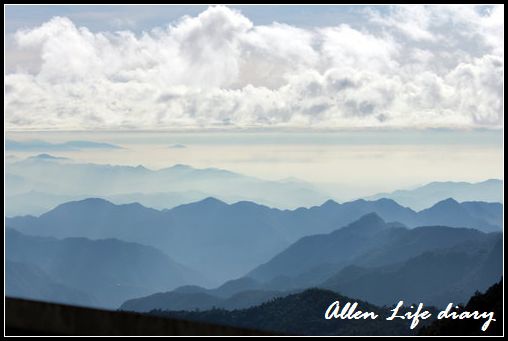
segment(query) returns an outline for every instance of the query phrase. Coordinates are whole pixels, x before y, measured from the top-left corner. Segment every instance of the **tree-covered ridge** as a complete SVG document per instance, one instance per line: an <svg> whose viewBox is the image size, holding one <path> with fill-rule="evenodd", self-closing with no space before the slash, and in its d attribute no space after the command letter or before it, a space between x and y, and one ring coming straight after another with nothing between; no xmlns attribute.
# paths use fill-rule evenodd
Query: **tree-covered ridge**
<svg viewBox="0 0 508 341"><path fill-rule="evenodd" d="M301 293L275 299L257 306L246 309L229 311L222 309L213 309L206 311L168 311L154 310L149 313L153 315L199 321L205 321L225 325L255 329L272 332L276 334L297 335L414 335L418 329L410 330L408 322L401 320L387 321L386 317L391 316L390 307L379 307L366 302L353 299L340 295L332 291L319 289L309 289ZM376 319L359 320L325 319L325 312L331 303L339 301L341 306L349 302L358 302L358 310L366 312L373 312L380 317Z"/></svg>
<svg viewBox="0 0 508 341"><path fill-rule="evenodd" d="M460 307L459 312L465 311L494 312L494 317L496 320L491 323L486 331L482 331L481 328L484 321L471 319L459 320L438 320L420 330L419 335L462 336L470 336L474 335L483 336L499 336L503 335L503 326L504 322L503 317L503 282L502 280L489 288L486 292L482 294L478 292L471 298L465 307Z"/></svg>
<svg viewBox="0 0 508 341"><path fill-rule="evenodd" d="M503 287L502 280L482 294L478 292L471 298L466 306L455 311L459 313L464 311L493 312L496 320L492 322L485 332L481 331L485 319L445 319L437 320L438 313L442 310L432 307L425 307L432 315L428 320L421 320L416 329L410 329L410 320L395 319L390 321L386 320L392 313L393 306L385 306L381 307L362 301L343 296L332 291L312 288L297 294L275 299L257 306L246 309L229 311L224 309L213 309L205 311L171 311L153 310L148 314L159 316L206 322L267 331L275 334L296 335L360 335L364 336L389 335L502 335L503 325L502 307L503 303ZM339 301L342 308L347 302L358 303L356 311L371 312L379 316L375 319L325 319L325 312L331 303ZM414 310L406 307L398 311L398 316Z"/></svg>

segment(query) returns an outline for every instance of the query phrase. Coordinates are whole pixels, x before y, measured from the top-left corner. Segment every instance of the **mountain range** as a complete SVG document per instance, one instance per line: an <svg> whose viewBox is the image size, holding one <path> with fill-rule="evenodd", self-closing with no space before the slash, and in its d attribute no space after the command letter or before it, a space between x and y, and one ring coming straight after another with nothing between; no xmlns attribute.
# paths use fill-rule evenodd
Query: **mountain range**
<svg viewBox="0 0 508 341"><path fill-rule="evenodd" d="M263 283L248 277L243 277L238 279L228 281L216 288L212 289L208 289L195 285L179 287L171 291L156 293L145 297L135 298L127 301L122 304L119 309L123 310L141 312L148 312L155 309L168 310L205 310L215 308L230 310L247 308L253 306L263 303L277 297L282 297L301 290L288 290L287 286L274 283Z"/></svg>
<svg viewBox="0 0 508 341"><path fill-rule="evenodd" d="M319 286L323 288L327 288L353 297L357 297L377 305L390 305L399 300L410 303L415 303L423 302L428 305L443 307L451 302L458 303L465 303L467 299L477 291L483 291L496 282L500 280L503 272L502 265L502 236L498 236L485 242L470 241L448 248L424 252L399 263L376 267L369 267L352 265L344 268Z"/></svg>
<svg viewBox="0 0 508 341"><path fill-rule="evenodd" d="M502 272L502 233L484 233L473 229L432 226L409 229L398 223L385 223L376 213L371 213L348 225L329 234L308 236L300 239L266 263L249 272L246 276L223 284L215 289L207 289L195 286L184 286L168 292L158 293L125 302L119 309L143 312L155 309L168 310L205 310L213 307L231 310L260 304L268 298L285 296L310 287L324 288L379 305L392 305L402 299L406 302L423 302L428 305L443 306L452 301L462 303L476 291L485 289L500 279Z"/></svg>
<svg viewBox="0 0 508 341"><path fill-rule="evenodd" d="M138 202L150 207L161 209L168 208L213 196L228 202L248 200L275 207L288 208L317 205L329 197L310 184L299 180L284 180L278 181L264 180L217 168L196 169L190 166L178 164L167 168L153 170L140 166L131 166L85 163L81 163L68 159L64 159L47 154L41 154L7 164L6 195L10 203L7 207L7 216L26 214L39 214L67 201L81 199L88 197L99 197L112 200L118 203Z"/></svg>
<svg viewBox="0 0 508 341"><path fill-rule="evenodd" d="M411 208L415 210L420 210L431 207L435 203L451 197L459 202L468 201L503 202L503 184L502 180L496 179L490 179L485 181L474 183L445 181L447 182L433 182L413 189L399 190L389 193L381 193L366 197L365 200L376 200L382 198L386 198L394 200L400 204Z"/></svg>
<svg viewBox="0 0 508 341"><path fill-rule="evenodd" d="M114 239L94 240L83 238L71 238L59 239L47 237L28 236L9 228L6 231L7 287L6 295L11 296L53 301L65 303L84 304L109 308L116 308L127 299L177 287L186 284L200 283L204 285L209 284L198 273L176 262L157 249L135 243L130 243Z"/></svg>
<svg viewBox="0 0 508 341"><path fill-rule="evenodd" d="M333 270L352 264L371 267L382 266L403 261L427 251L454 248L464 243L488 243L498 237L501 233L484 233L474 229L466 228L454 228L446 226L424 226L410 229L399 223L386 223L377 213L371 213L348 225L327 234L320 234L303 237L266 263L259 266L248 274L252 278L263 281L271 280L279 276L299 277L304 282L304 277L309 273L308 277L315 281L326 278Z"/></svg>
<svg viewBox="0 0 508 341"><path fill-rule="evenodd" d="M28 216L7 218L7 225L27 234L61 238L82 237L93 239L116 238L124 241L140 243L160 249L178 262L186 264L217 283L222 283L232 278L238 278L244 275L245 271L267 261L292 243L305 236L331 232L358 219L363 215L373 212L388 221L397 221L409 227L428 225L443 225L455 227L468 227L486 231L500 231L502 222L502 204L483 202L459 203L451 199L438 203L431 208L418 212L401 206L389 199L370 201L361 200L340 204L330 200L319 206L289 210L280 210L249 202L230 204L211 198L165 210L147 208L137 203L117 205L102 199L92 198L79 201L65 203L38 217Z"/></svg>
<svg viewBox="0 0 508 341"><path fill-rule="evenodd" d="M137 202L147 207L158 209L166 209L212 197L231 203L242 201L251 201L272 207L283 209L316 206L335 195L328 187L317 186L292 177L281 180L265 180L217 168L209 168L201 169L179 164L157 170L153 170L140 166L132 166L84 163L80 163L71 159L43 153L22 159L7 160L6 175L6 216L28 215L39 215L63 203L93 197L103 198L118 204ZM469 201L502 202L502 180L491 179L480 183L454 182L434 182L418 188L378 194L365 198L370 201L387 198L418 211L432 206L437 202L450 198L460 202ZM107 148L101 144L91 145L84 143L91 148ZM78 148L80 141L75 141L70 145Z"/></svg>

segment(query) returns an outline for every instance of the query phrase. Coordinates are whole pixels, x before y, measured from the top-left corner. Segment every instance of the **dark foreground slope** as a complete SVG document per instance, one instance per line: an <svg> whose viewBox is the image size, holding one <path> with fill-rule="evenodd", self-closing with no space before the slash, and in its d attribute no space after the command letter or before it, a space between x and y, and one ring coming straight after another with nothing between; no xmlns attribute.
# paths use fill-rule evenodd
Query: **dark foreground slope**
<svg viewBox="0 0 508 341"><path fill-rule="evenodd" d="M260 331L237 328L198 322L170 319L131 313L101 310L12 298L7 297L5 301L5 335L10 336L131 336L203 336L207 335L218 336L230 336L234 335L243 336L267 335Z"/></svg>
<svg viewBox="0 0 508 341"><path fill-rule="evenodd" d="M276 299L249 309L229 311L221 309L215 309L201 312L177 311L165 311L155 310L150 313L152 315L228 325L236 327L249 328L268 331L275 333L295 335L356 335L360 336L383 335L502 335L503 327L503 287L501 281L487 290L484 294L476 293L465 307L459 310L464 311L494 312L495 321L483 332L481 328L486 319L448 320L436 320L440 310L428 306L424 307L433 315L427 320L420 320L419 324L414 330L410 329L411 321L398 319L387 322L386 318L392 314L393 307L379 307L366 302L349 298L327 290L315 289L309 289L303 292ZM337 319L328 320L323 317L327 308L333 301L339 301L342 308L347 302L359 302L356 311L373 312L380 316L376 319L361 319L357 320ZM398 316L404 315L409 311L414 313L414 309L406 309L399 310Z"/></svg>
<svg viewBox="0 0 508 341"><path fill-rule="evenodd" d="M17 299L7 297L5 301L5 335L14 335L152 335L272 335L289 334L314 335L405 335L417 333L421 335L502 335L502 281L492 287L484 294L474 295L464 310L494 311L496 319L485 333L480 331L481 323L473 320L464 322L457 320L440 321L424 325L419 330L411 331L406 323L399 321L387 322L382 315L376 320L359 321L325 320L323 316L324 308L335 299L345 304L349 299L329 291L312 289L299 294L276 300L251 309L229 312L222 310L213 310L205 312L167 312L155 311L149 316L135 313L117 312ZM359 302L360 309L381 314L388 311L386 307L380 308L364 302Z"/></svg>
<svg viewBox="0 0 508 341"><path fill-rule="evenodd" d="M486 331L480 330L485 320L438 320L420 330L420 335L467 336L477 335L482 336L488 336L503 335L503 283L502 280L491 287L483 294L478 293L472 297L466 306L459 311L465 311L494 312L494 317L496 321L490 324Z"/></svg>
<svg viewBox="0 0 508 341"><path fill-rule="evenodd" d="M368 303L348 298L328 290L314 289L309 289L301 293L275 299L271 301L249 309L229 311L221 309L216 309L200 312L181 311L177 312L155 310L150 313L152 315L221 324L244 328L263 330L276 333L294 335L413 335L416 331L409 328L408 324L400 320L386 321L390 308L381 308ZM342 304L358 302L358 310L372 312L380 316L376 319L360 320L325 319L324 314L329 305L338 300Z"/></svg>

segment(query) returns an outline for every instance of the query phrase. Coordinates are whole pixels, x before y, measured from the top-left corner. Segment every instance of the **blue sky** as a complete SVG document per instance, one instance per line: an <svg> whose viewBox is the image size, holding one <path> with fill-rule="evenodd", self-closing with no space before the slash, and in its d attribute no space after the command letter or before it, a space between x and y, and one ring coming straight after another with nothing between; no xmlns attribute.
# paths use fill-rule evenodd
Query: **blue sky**
<svg viewBox="0 0 508 341"><path fill-rule="evenodd" d="M85 26L95 31L122 29L129 29L139 32L159 26L164 26L186 15L195 16L204 11L208 6L197 5L153 6L134 5L130 6L112 6L108 5L76 6L63 5L47 6L32 6L6 5L6 32L15 32L16 30L40 25L55 16L63 16L68 17L80 26ZM258 25L266 25L275 22L279 22L302 27L323 26L332 26L341 23L354 24L363 14L365 6L334 6L330 5L314 6L292 6L276 5L270 6L254 5L246 6L229 6L240 11ZM378 5L375 10L386 11L387 7Z"/></svg>

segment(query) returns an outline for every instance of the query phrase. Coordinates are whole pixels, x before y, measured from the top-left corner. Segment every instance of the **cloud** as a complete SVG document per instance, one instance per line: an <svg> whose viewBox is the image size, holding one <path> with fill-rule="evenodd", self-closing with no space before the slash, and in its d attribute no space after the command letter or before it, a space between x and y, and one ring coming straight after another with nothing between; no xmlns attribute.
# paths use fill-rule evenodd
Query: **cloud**
<svg viewBox="0 0 508 341"><path fill-rule="evenodd" d="M371 20L387 28L392 28L411 40L420 41L434 42L441 39L441 36L431 31L431 26L435 21L436 19L433 14L432 9L435 7L415 6L392 6L388 15L383 15L376 11L370 11L371 15ZM435 11L441 11L438 7Z"/></svg>
<svg viewBox="0 0 508 341"><path fill-rule="evenodd" d="M68 18L56 17L38 27L17 31L14 37L15 46L7 45L6 59L22 55L19 63L7 59L8 71L5 77L5 122L8 129L147 129L276 128L326 129L343 128L501 128L503 123L502 97L504 65L504 16L502 6L473 7L423 6L394 6L387 11L369 10L369 20L362 29L343 24L333 27L300 28L277 22L267 25L255 25L238 11L222 6L214 6L194 17L186 16L175 22L137 35L127 30L114 32L93 32L85 27L78 27Z"/></svg>
<svg viewBox="0 0 508 341"><path fill-rule="evenodd" d="M70 141L62 143L50 143L45 141L39 140L17 141L8 139L5 143L6 150L17 151L73 151L87 149L122 149L122 147L113 144L89 141ZM48 154L42 154L39 156L44 156Z"/></svg>

